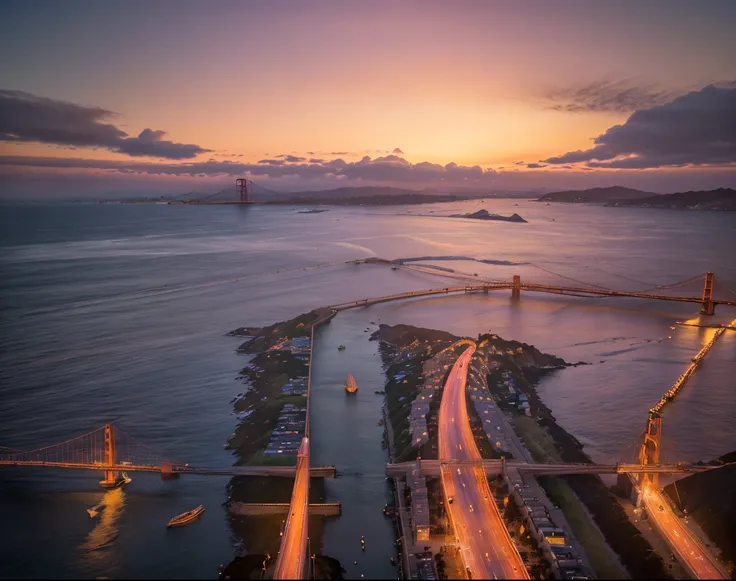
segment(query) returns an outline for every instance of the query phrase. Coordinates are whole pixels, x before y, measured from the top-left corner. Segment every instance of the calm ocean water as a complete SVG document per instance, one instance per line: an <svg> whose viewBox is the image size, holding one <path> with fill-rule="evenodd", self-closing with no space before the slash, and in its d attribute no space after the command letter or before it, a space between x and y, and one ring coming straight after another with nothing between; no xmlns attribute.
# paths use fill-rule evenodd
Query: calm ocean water
<svg viewBox="0 0 736 581"><path fill-rule="evenodd" d="M127 432L167 454L196 465L227 466L234 460L222 447L235 426L230 400L244 389L235 377L245 361L233 352L239 341L224 335L236 326L271 324L318 306L369 296L448 285L442 278L370 265L344 265L344 261L366 257L463 256L517 264L505 265L456 261L435 263L504 280L521 273L522 279L561 284L569 278L611 288L637 290L682 280L710 269L736 289L736 216L730 213L598 208L500 200L392 208L335 208L320 214L298 214L293 208L217 206L97 205L1 206L0 219L0 445L23 449L52 444L116 420ZM328 496L343 503L344 515L327 523L323 552L339 558L352 575L396 576L388 563L392 542L390 527L381 514L386 495L379 425L382 377L379 359L365 329L380 323L407 323L472 335L490 330L566 358L595 363L556 373L541 382L540 393L561 424L584 443L590 455L611 461L632 445L644 426L648 409L679 375L712 331L674 324L697 316L696 305L628 299L589 299L525 294L517 305L504 294L443 297L384 304L345 313L319 333L314 365L313 454L316 463L335 464L346 475L327 484ZM165 484L152 475L134 474L131 486L104 498L109 505L101 520L92 522L85 510L102 499L97 474L13 468L0 470L0 577L216 577L218 564L230 561L236 549L224 512L226 477L189 477ZM736 449L736 406L732 377L736 355L736 333L726 332L679 398L664 411L665 458L680 460L706 459ZM445 219L436 216L481 208L505 214L520 212L529 225ZM170 516L201 503L209 509L197 525L169 532L164 526ZM338 387L350 371L362 387L358 399L346 400ZM360 534L366 536L369 562L354 567ZM721 308L714 318L718 323L736 318L736 309ZM677 290L697 296L700 283Z"/></svg>

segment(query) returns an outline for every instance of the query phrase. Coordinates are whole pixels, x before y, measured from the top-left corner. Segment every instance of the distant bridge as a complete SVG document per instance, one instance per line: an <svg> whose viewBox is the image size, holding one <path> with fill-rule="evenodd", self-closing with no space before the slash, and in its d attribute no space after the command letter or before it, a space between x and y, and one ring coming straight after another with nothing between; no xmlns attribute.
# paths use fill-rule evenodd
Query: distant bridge
<svg viewBox="0 0 736 581"><path fill-rule="evenodd" d="M636 292L620 291L598 288L574 287L559 286L530 283L522 283L520 276L514 275L512 282L492 282L475 285L469 285L412 291L385 296L361 299L331 306L332 311L341 311L381 303L426 296L448 294L467 293L486 293L497 290L511 290L512 299L519 299L522 291L539 292L564 295L581 296L596 296L629 297L646 299L692 303L701 305L700 313L704 315L714 315L716 305L736 306L736 300L713 299L713 292L715 277L713 273L706 272L702 296L696 297L684 297L644 292ZM355 260L355 263L391 263L378 259ZM699 276L668 286L673 287L693 282Z"/></svg>

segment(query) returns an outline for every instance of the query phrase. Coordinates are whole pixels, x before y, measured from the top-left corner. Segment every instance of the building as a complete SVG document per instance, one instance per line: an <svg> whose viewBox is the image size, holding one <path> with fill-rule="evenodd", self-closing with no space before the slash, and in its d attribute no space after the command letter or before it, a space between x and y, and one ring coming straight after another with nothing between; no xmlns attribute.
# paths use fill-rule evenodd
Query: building
<svg viewBox="0 0 736 581"><path fill-rule="evenodd" d="M424 552L422 553L418 553L414 555L418 579L425 580L435 580L440 578L436 567L436 564L431 552Z"/></svg>
<svg viewBox="0 0 736 581"><path fill-rule="evenodd" d="M430 532L430 525L428 495L426 485L426 479L417 475L419 473L415 470L407 479L407 484L410 485L411 503L411 513L414 524L415 538L415 542L425 541L429 540Z"/></svg>

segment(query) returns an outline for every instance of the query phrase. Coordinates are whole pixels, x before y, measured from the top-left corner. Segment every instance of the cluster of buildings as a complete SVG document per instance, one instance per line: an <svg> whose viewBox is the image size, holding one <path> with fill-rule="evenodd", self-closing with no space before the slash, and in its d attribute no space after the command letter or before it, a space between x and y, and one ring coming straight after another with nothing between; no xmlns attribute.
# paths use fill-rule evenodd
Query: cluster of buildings
<svg viewBox="0 0 736 581"><path fill-rule="evenodd" d="M296 337L290 339L285 337L269 349L271 351L290 351L292 355L301 360L308 360L311 352L311 341L310 337Z"/></svg>
<svg viewBox="0 0 736 581"><path fill-rule="evenodd" d="M429 438L428 434L427 417L432 402L438 391L443 385L443 380L451 364L455 359L452 349L440 352L434 357L423 362L422 368L423 386L414 400L413 400L409 419L412 445L418 448L427 442ZM403 373L394 377L395 381L401 374L403 380Z"/></svg>
<svg viewBox="0 0 736 581"><path fill-rule="evenodd" d="M436 565L431 552L423 552L414 554L415 559L418 579L432 581L440 578L439 576Z"/></svg>
<svg viewBox="0 0 736 581"><path fill-rule="evenodd" d="M520 474L515 468L507 469L506 478L510 492L519 507L524 520L524 525L536 541L556 578L561 579L594 579L593 573L584 563L577 541L568 537L565 531L556 524L552 514L560 509L554 507L534 477Z"/></svg>
<svg viewBox="0 0 736 581"><path fill-rule="evenodd" d="M428 495L426 484L426 478L420 476L419 465L407 478L407 486L409 487L411 499L411 514L414 524L415 540L418 544L421 541L428 541L430 537L430 521Z"/></svg>
<svg viewBox="0 0 736 581"><path fill-rule="evenodd" d="M306 406L299 406L292 404L286 404L284 406L264 452L268 454L291 455L296 455L305 432L306 424Z"/></svg>
<svg viewBox="0 0 736 581"><path fill-rule="evenodd" d="M287 396L300 395L306 397L308 392L308 378L306 377L291 378L282 388L282 394Z"/></svg>
<svg viewBox="0 0 736 581"><path fill-rule="evenodd" d="M502 374L503 380L503 385L509 392L508 400L510 404L515 405L520 412L524 413L529 417L531 413L528 397L516 387L514 378L510 373L506 372Z"/></svg>

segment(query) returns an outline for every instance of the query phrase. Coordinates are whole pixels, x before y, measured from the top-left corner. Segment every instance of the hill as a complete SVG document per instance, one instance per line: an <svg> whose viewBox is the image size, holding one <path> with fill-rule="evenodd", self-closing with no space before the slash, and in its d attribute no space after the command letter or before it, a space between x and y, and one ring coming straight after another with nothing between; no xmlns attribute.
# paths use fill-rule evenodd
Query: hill
<svg viewBox="0 0 736 581"><path fill-rule="evenodd" d="M606 204L610 206L644 207L678 209L736 211L736 190L725 188L709 191L692 191L659 195L634 199L622 200Z"/></svg>
<svg viewBox="0 0 736 581"><path fill-rule="evenodd" d="M614 186L610 187L602 187L583 190L572 190L553 192L544 195L536 200L540 202L594 203L604 203L622 200L634 200L644 198L650 198L658 195L651 192L647 192L620 186Z"/></svg>

